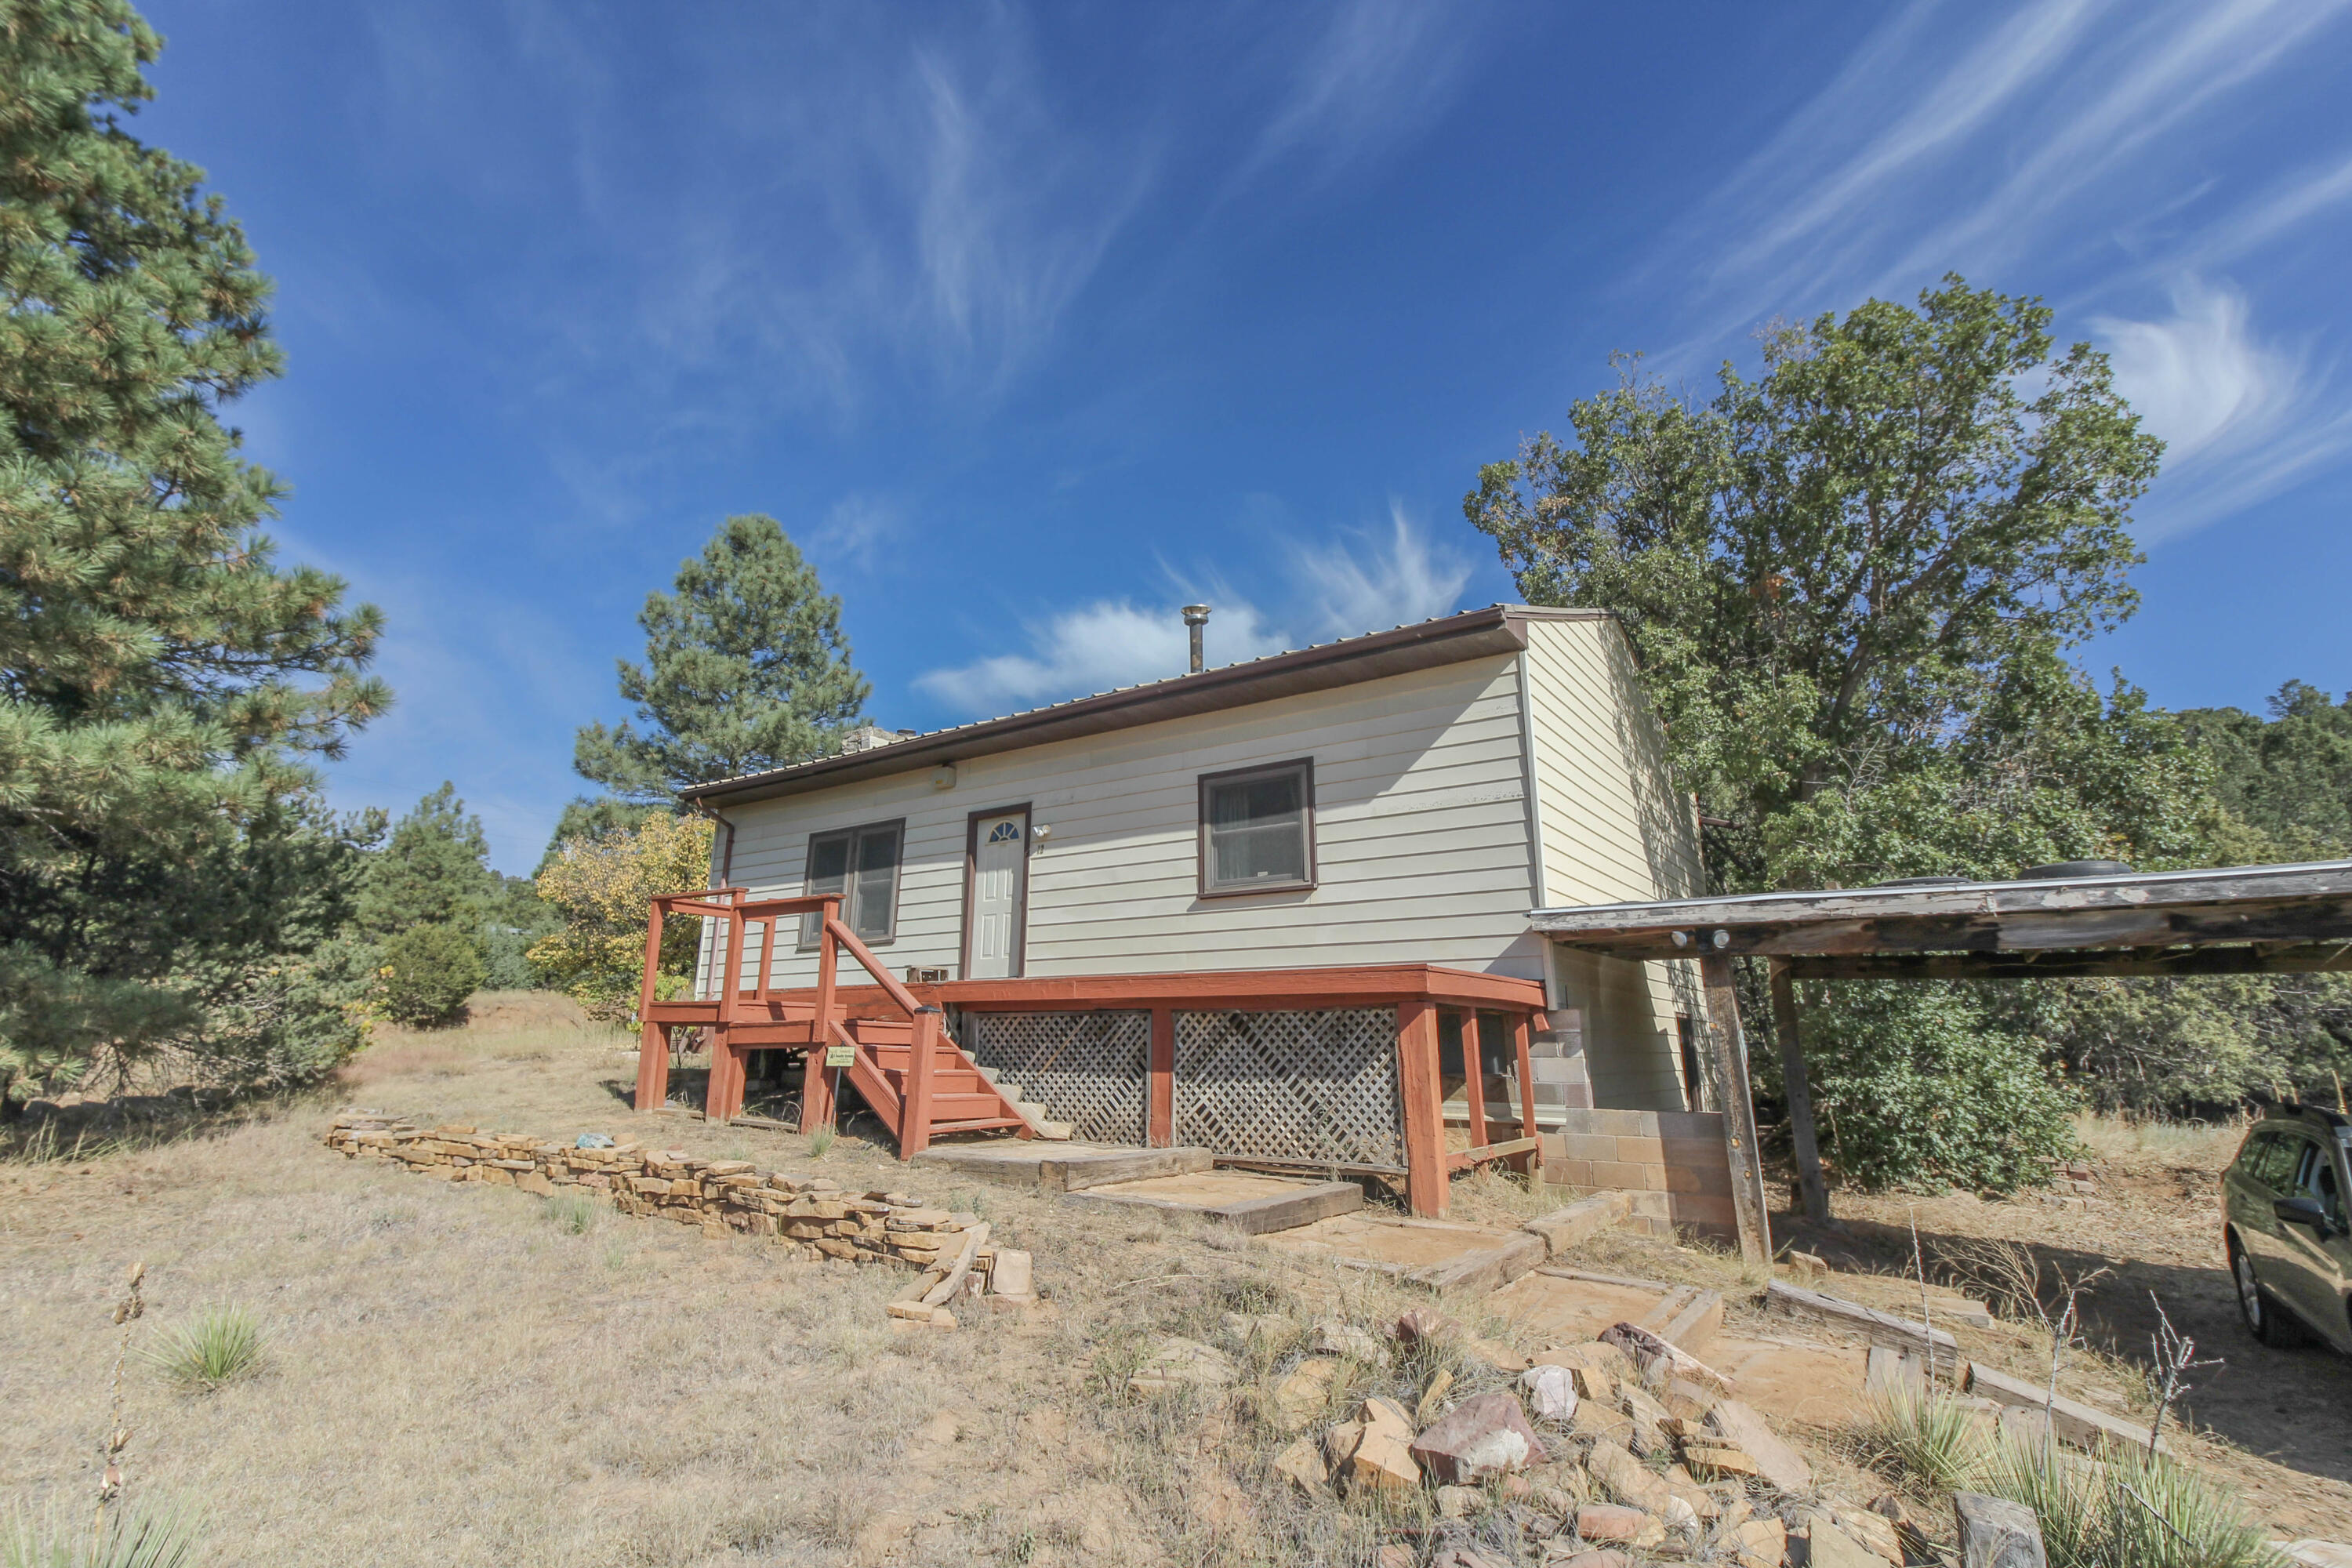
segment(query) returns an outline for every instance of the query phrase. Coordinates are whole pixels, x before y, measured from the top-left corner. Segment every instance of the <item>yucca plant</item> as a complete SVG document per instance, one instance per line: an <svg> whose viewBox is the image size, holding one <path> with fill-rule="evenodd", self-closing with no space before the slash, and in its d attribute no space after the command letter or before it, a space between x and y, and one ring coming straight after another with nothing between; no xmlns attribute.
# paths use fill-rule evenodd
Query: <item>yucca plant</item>
<svg viewBox="0 0 2352 1568"><path fill-rule="evenodd" d="M190 1323L166 1332L142 1354L144 1361L172 1382L194 1392L211 1392L257 1372L266 1356L265 1336L258 1318L243 1307L230 1306L207 1309Z"/></svg>
<svg viewBox="0 0 2352 1568"><path fill-rule="evenodd" d="M2283 1568L2283 1562L2234 1498L2199 1473L2164 1455L2115 1446L2095 1459L2035 1442L2004 1442L1979 1478L1979 1490L2032 1507L2040 1519L2050 1568Z"/></svg>
<svg viewBox="0 0 2352 1568"><path fill-rule="evenodd" d="M1993 1443L1975 1413L1954 1399L1906 1389L1890 1389L1873 1394L1854 1434L1872 1463L1940 1492L1975 1489L1976 1479L1992 1458Z"/></svg>
<svg viewBox="0 0 2352 1568"><path fill-rule="evenodd" d="M0 1531L0 1568L184 1568L196 1560L201 1540L200 1523L193 1511L174 1504L153 1507L133 1504L110 1508L98 1522L54 1507L39 1517L19 1505Z"/></svg>
<svg viewBox="0 0 2352 1568"><path fill-rule="evenodd" d="M585 1194L574 1191L553 1194L545 1200L545 1215L560 1230L572 1235L585 1235L595 1229L603 1218L604 1205Z"/></svg>

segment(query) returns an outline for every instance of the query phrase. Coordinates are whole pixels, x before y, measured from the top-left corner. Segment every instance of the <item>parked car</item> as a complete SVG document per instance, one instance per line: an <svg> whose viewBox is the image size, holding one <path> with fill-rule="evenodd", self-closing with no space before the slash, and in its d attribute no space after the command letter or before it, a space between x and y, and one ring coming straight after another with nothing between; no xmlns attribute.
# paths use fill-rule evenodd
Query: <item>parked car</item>
<svg viewBox="0 0 2352 1568"><path fill-rule="evenodd" d="M2352 1355L2352 1223L2347 1223L2347 1194L2352 1194L2352 1118L2313 1106L2275 1106L2252 1130L2221 1180L2225 1241L2242 1315L2252 1334L2266 1344L2294 1343L2305 1332Z"/></svg>

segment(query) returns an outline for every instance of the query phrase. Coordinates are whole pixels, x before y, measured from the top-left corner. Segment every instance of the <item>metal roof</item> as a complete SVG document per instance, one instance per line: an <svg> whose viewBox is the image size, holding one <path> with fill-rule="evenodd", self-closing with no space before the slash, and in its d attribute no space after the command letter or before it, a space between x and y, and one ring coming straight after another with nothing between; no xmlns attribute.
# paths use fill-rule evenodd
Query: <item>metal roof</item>
<svg viewBox="0 0 2352 1568"><path fill-rule="evenodd" d="M688 801L740 804L1298 694L1491 655L1515 654L1526 646L1526 621L1614 619L1609 611L1498 605L1111 691L914 736L866 750L695 786L680 793Z"/></svg>
<svg viewBox="0 0 2352 1568"><path fill-rule="evenodd" d="M1529 926L1562 945L1633 959L1688 958L1710 952L1788 957L1795 973L1823 977L1882 974L1929 978L2074 973L2210 973L2352 967L2352 859L2318 862L1988 882L1794 891L1535 910ZM1927 955L1966 955L1950 962Z"/></svg>

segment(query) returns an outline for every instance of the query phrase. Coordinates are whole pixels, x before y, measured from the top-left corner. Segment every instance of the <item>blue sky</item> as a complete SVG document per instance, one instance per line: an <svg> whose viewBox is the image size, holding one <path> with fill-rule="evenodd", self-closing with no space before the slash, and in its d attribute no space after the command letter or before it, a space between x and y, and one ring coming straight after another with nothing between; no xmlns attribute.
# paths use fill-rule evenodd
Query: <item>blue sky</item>
<svg viewBox="0 0 2352 1568"><path fill-rule="evenodd" d="M289 554L342 573L392 623L381 666L399 700L330 773L336 803L404 807L446 776L486 819L501 869L528 871L566 797L574 727L622 715L612 662L642 651L634 613L730 511L778 515L838 592L879 722L926 729L1181 668L1180 603L1209 598L1218 662L1515 595L1459 505L1476 471L1609 380L1612 349L1697 384L1767 321L1914 294L1946 270L2051 301L2063 339L2099 342L2171 456L2139 514L2145 608L2084 662L2122 668L2164 705L2260 704L2286 678L2351 686L2352 479L2351 127L2340 107L2352 41L2347 0L2126 0L1643 7L1382 0L1275 5L604 5L533 0L331 6L268 0L152 0L168 44L139 132L207 168L276 279L289 375L236 407L252 452L294 487L277 532Z"/></svg>

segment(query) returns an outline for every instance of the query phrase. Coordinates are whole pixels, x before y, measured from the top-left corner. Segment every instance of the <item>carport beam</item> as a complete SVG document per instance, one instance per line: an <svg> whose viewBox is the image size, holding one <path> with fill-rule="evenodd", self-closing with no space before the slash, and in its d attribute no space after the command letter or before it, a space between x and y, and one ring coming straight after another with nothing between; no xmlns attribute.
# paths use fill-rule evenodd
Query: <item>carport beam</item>
<svg viewBox="0 0 2352 1568"><path fill-rule="evenodd" d="M1771 961L1769 989L1795 1162L1798 1171L1802 1205L1809 1219L1828 1223L1832 1214L1819 1157L1807 1067L1802 1050L1793 982L1786 959Z"/></svg>
<svg viewBox="0 0 2352 1568"><path fill-rule="evenodd" d="M1723 1100L1724 1128L1738 1237L1744 1263L1768 1265L1772 1254L1768 1215L1763 1199L1751 1090L1731 957L1718 951L1703 954L1699 966L1706 993L1717 1079Z"/></svg>

